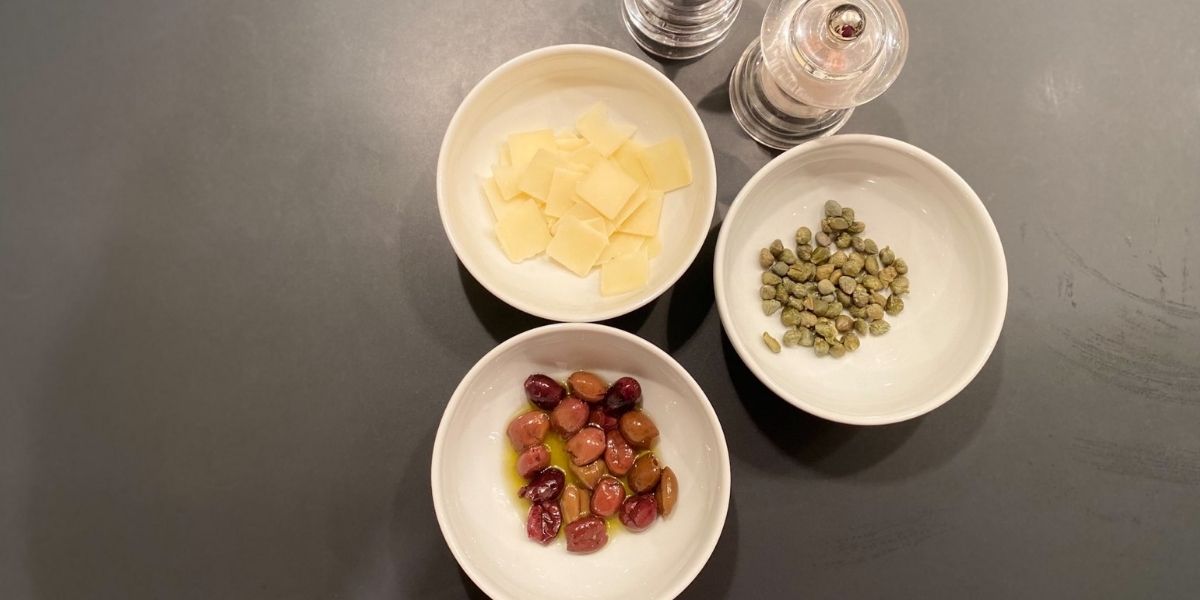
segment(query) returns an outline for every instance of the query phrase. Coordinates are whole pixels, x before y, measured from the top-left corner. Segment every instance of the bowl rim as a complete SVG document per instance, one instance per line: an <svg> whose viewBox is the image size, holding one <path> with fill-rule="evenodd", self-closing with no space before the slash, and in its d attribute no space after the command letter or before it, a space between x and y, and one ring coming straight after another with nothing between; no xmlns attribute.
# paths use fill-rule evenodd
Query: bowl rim
<svg viewBox="0 0 1200 600"><path fill-rule="evenodd" d="M473 87L458 106L445 132L439 151L436 172L436 192L440 219L445 233L458 259L477 282L495 296L511 306L529 314L549 320L563 322L591 322L607 320L630 313L657 299L677 282L696 260L711 230L716 207L717 182L715 160L709 135L694 106L673 81L647 63L631 55L612 48L588 44L562 44L535 49L512 58L490 72ZM447 194L445 190L445 171L451 138L458 133L465 109L494 81L530 63L552 57L569 54L588 54L612 59L645 73L665 87L681 107L687 107L682 112L699 133L703 144L702 153L709 157L709 168L703 170L702 175L712 180L712 193L703 198L704 206L699 210L707 210L708 228L686 255L686 259L656 288L630 297L629 300L610 309L585 312L540 306L497 291L478 275L481 269L464 251L464 246L454 235L449 215Z"/></svg>
<svg viewBox="0 0 1200 600"><path fill-rule="evenodd" d="M715 298L722 325L731 344L743 362L764 385L789 403L816 416L832 421L853 425L883 425L901 422L923 415L941 406L959 393L975 378L992 354L1003 326L1007 309L1008 283L1006 259L999 235L988 211L978 196L962 177L937 157L909 143L888 137L869 134L842 134L804 143L777 156L750 178L735 198L723 221L714 252L714 278ZM804 156L836 147L851 145L867 145L906 155L924 164L940 175L966 204L973 217L984 225L987 259L994 264L999 301L990 314L991 328L985 333L986 341L972 362L949 387L922 403L910 408L880 415L850 415L828 410L808 403L799 395L775 382L759 365L736 334L729 311L724 280L725 271L723 266L731 225L737 219L741 208L760 182L783 165Z"/></svg>
<svg viewBox="0 0 1200 600"><path fill-rule="evenodd" d="M483 578L474 565L468 561L458 544L449 533L448 518L443 509L442 478L439 472L449 419L466 393L466 387L489 365L501 355L515 347L537 338L561 332L593 332L611 336L630 342L648 351L676 371L683 379L716 433L718 453L721 459L719 467L719 485L726 493L720 494L712 533L701 543L704 549L690 567L683 571L664 597L674 598L683 592L709 561L723 531L727 518L731 492L731 472L728 448L724 432L710 400L689 372L672 357L653 343L626 331L605 325L589 323L559 323L546 325L523 332L505 341L481 357L460 381L445 408L437 430L432 452L430 483L435 514L444 540L458 563L476 585L491 598L509 598L490 584L490 580Z"/></svg>

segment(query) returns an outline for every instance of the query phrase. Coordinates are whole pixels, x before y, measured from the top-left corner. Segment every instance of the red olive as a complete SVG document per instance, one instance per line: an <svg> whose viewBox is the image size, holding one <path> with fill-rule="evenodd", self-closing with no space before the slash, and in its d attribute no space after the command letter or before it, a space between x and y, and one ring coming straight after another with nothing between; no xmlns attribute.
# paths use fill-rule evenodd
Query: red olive
<svg viewBox="0 0 1200 600"><path fill-rule="evenodd" d="M578 553L587 553L595 551L603 547L608 541L606 522L601 517L589 516L578 520L568 525L565 529L565 533L568 551Z"/></svg>
<svg viewBox="0 0 1200 600"><path fill-rule="evenodd" d="M540 411L530 411L515 418L509 425L507 429L508 438L515 449L520 451L528 447L542 443L550 427L550 418L547 413Z"/></svg>
<svg viewBox="0 0 1200 600"><path fill-rule="evenodd" d="M557 500L563 489L565 481L565 473L557 468L550 467L544 469L536 474L530 483L520 489L518 495L535 503L542 503Z"/></svg>
<svg viewBox="0 0 1200 600"><path fill-rule="evenodd" d="M603 517L607 517L617 513L621 506L626 494L624 486L615 478L607 475L602 477L593 490L591 505L592 513Z"/></svg>
<svg viewBox="0 0 1200 600"><path fill-rule="evenodd" d="M607 431L617 430L619 421L616 416L611 415L604 408L596 408L589 413L588 424L593 425Z"/></svg>
<svg viewBox="0 0 1200 600"><path fill-rule="evenodd" d="M523 478L528 479L550 465L551 460L550 449L544 444L528 447L519 454L517 461L517 471Z"/></svg>
<svg viewBox="0 0 1200 600"><path fill-rule="evenodd" d="M524 381L524 389L528 400L540 409L549 411L555 408L566 394L566 390L555 380L544 374L532 374Z"/></svg>
<svg viewBox="0 0 1200 600"><path fill-rule="evenodd" d="M624 438L619 431L609 431L607 434L605 456L605 461L610 473L619 476L625 475L631 468L635 460L635 450Z"/></svg>
<svg viewBox="0 0 1200 600"><path fill-rule="evenodd" d="M544 545L549 544L557 535L562 523L561 512L557 504L550 502L532 504L530 509L526 526L528 538Z"/></svg>
<svg viewBox="0 0 1200 600"><path fill-rule="evenodd" d="M551 424L555 430L567 436L572 435L579 431L587 422L589 413L588 406L581 400L572 396L568 396L551 411Z"/></svg>
<svg viewBox="0 0 1200 600"><path fill-rule="evenodd" d="M641 400L642 394L640 383L632 377L622 377L613 383L606 395L604 404L610 413L617 414L633 408Z"/></svg>
<svg viewBox="0 0 1200 600"><path fill-rule="evenodd" d="M640 494L628 498L621 504L619 519L631 531L642 531L649 527L655 519L658 513L655 499L653 494Z"/></svg>
<svg viewBox="0 0 1200 600"><path fill-rule="evenodd" d="M606 443L605 434L601 429L594 427L585 427L569 439L565 445L567 452L571 455L573 464L580 466L595 462L606 450Z"/></svg>

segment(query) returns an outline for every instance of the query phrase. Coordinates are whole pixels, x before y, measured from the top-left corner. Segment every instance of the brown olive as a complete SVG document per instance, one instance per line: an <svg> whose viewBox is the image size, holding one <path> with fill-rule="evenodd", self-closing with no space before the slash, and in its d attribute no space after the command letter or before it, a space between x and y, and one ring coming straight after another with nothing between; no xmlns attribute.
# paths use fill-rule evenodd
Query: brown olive
<svg viewBox="0 0 1200 600"><path fill-rule="evenodd" d="M653 494L642 494L628 497L622 504L619 518L626 528L635 532L642 531L649 527L657 516L656 504Z"/></svg>
<svg viewBox="0 0 1200 600"><path fill-rule="evenodd" d="M548 414L542 411L530 411L515 418L509 425L507 429L507 435L513 447L518 451L542 443L549 429L550 423L550 418Z"/></svg>
<svg viewBox="0 0 1200 600"><path fill-rule="evenodd" d="M591 505L592 513L602 517L609 517L618 512L626 495L625 488L618 479L608 475L602 476L593 491Z"/></svg>
<svg viewBox="0 0 1200 600"><path fill-rule="evenodd" d="M593 489L602 476L607 475L606 463L602 460L597 460L587 465L580 466L572 464L568 465L570 469L585 487L589 489Z"/></svg>
<svg viewBox="0 0 1200 600"><path fill-rule="evenodd" d="M616 430L618 427L618 419L603 408L595 408L589 413L588 424L596 426L606 431Z"/></svg>
<svg viewBox="0 0 1200 600"><path fill-rule="evenodd" d="M568 552L585 553L596 551L606 545L608 540L606 523L602 518L595 516L589 516L569 524L565 529L565 534Z"/></svg>
<svg viewBox="0 0 1200 600"><path fill-rule="evenodd" d="M577 520L590 514L590 494L588 490L579 488L572 484L568 484L564 489L560 501L564 522L569 524Z"/></svg>
<svg viewBox="0 0 1200 600"><path fill-rule="evenodd" d="M518 472L523 478L528 479L550 465L551 459L549 447L544 444L528 447L520 453L518 457L516 467Z"/></svg>
<svg viewBox="0 0 1200 600"><path fill-rule="evenodd" d="M624 476L632 467L635 457L635 452L633 447L629 445L619 431L608 431L604 456L609 472L618 476Z"/></svg>
<svg viewBox="0 0 1200 600"><path fill-rule="evenodd" d="M657 491L655 495L658 511L663 517L669 516L673 510L677 500L678 490L678 482L674 472L670 467L663 467L661 473L660 479Z"/></svg>
<svg viewBox="0 0 1200 600"><path fill-rule="evenodd" d="M650 492L658 485L661 473L659 463L655 456L651 453L645 453L636 458L633 465L628 474L629 487L636 493Z"/></svg>
<svg viewBox="0 0 1200 600"><path fill-rule="evenodd" d="M558 505L552 502L533 503L530 509L527 522L527 534L529 538L543 545L549 544L557 535L562 524L562 515Z"/></svg>
<svg viewBox="0 0 1200 600"><path fill-rule="evenodd" d="M585 371L578 371L571 374L568 378L567 382L572 394L589 403L595 403L603 400L608 390L607 384L598 376L592 373Z"/></svg>
<svg viewBox="0 0 1200 600"><path fill-rule="evenodd" d="M633 410L621 416L619 420L619 430L628 442L635 447L642 449L650 448L659 434L657 427L647 414L639 410Z"/></svg>
<svg viewBox="0 0 1200 600"><path fill-rule="evenodd" d="M580 400L572 396L566 396L551 413L551 425L557 431L567 436L575 434L586 424L589 413L588 406Z"/></svg>
<svg viewBox="0 0 1200 600"><path fill-rule="evenodd" d="M565 447L575 465L585 465L595 461L606 451L606 443L605 434L601 429L594 427L586 427L567 440Z"/></svg>

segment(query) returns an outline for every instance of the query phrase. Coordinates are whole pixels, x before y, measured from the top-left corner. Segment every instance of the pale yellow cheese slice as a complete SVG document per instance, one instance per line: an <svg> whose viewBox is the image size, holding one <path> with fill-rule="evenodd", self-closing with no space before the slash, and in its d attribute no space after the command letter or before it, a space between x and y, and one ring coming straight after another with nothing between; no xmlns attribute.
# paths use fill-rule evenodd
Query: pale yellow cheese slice
<svg viewBox="0 0 1200 600"><path fill-rule="evenodd" d="M483 191L494 216L497 220L515 203L524 197L519 194L511 200L504 198L499 189L494 178L489 177L482 181Z"/></svg>
<svg viewBox="0 0 1200 600"><path fill-rule="evenodd" d="M630 215L642 205L649 196L647 195L653 191L643 188L639 188L629 200L614 219L611 221L618 226L628 219Z"/></svg>
<svg viewBox="0 0 1200 600"><path fill-rule="evenodd" d="M536 199L543 201L547 200L555 169L565 165L555 152L545 149L539 149L518 179L518 189Z"/></svg>
<svg viewBox="0 0 1200 600"><path fill-rule="evenodd" d="M526 167L539 150L544 149L557 149L553 132L549 129L544 129L513 134L509 135L507 139L512 165L519 168Z"/></svg>
<svg viewBox="0 0 1200 600"><path fill-rule="evenodd" d="M502 195L506 199L511 199L519 193L518 181L521 171L515 166L494 165L492 170L493 176Z"/></svg>
<svg viewBox="0 0 1200 600"><path fill-rule="evenodd" d="M583 138L605 157L612 155L621 145L633 135L637 128L631 125L613 123L609 120L607 107L601 103L596 103L576 121L576 128Z"/></svg>
<svg viewBox="0 0 1200 600"><path fill-rule="evenodd" d="M554 170L549 191L544 209L546 215L552 217L560 217L565 213L578 201L575 191L577 184L584 174L564 167L559 167Z"/></svg>
<svg viewBox="0 0 1200 600"><path fill-rule="evenodd" d="M529 200L513 203L497 221L495 229L498 241L509 260L513 262L520 262L543 252L551 241L549 230L542 214L536 203Z"/></svg>
<svg viewBox="0 0 1200 600"><path fill-rule="evenodd" d="M555 139L555 143L558 150L562 151L571 152L579 149L587 145L587 141L581 137L576 136L572 134L571 136L561 136Z"/></svg>
<svg viewBox="0 0 1200 600"><path fill-rule="evenodd" d="M663 142L645 148L640 154L640 161L649 179L651 187L668 192L689 185L692 181L692 170L686 149L679 138L672 138Z"/></svg>
<svg viewBox="0 0 1200 600"><path fill-rule="evenodd" d="M648 258L654 258L661 254L662 248L662 241L660 235L655 235L646 242L645 247Z"/></svg>
<svg viewBox="0 0 1200 600"><path fill-rule="evenodd" d="M626 174L613 161L603 161L596 164L584 177L577 186L576 193L600 213L609 219L614 219L638 188L638 183Z"/></svg>
<svg viewBox="0 0 1200 600"><path fill-rule="evenodd" d="M625 233L617 232L609 236L608 244L597 260L597 264L603 264L615 258L633 253L641 249L646 242L647 238L640 236Z"/></svg>
<svg viewBox="0 0 1200 600"><path fill-rule="evenodd" d="M557 232L546 247L546 255L581 277L587 275L607 243L606 237L594 228L573 217L564 217L557 223Z"/></svg>
<svg viewBox="0 0 1200 600"><path fill-rule="evenodd" d="M626 174L635 180L641 185L647 187L651 187L649 178L641 164L640 155L643 151L644 147L630 139L624 143L613 155L612 157Z"/></svg>
<svg viewBox="0 0 1200 600"><path fill-rule="evenodd" d="M507 143L502 143L501 145L499 157L499 164L503 166L511 166L511 157L509 149Z"/></svg>
<svg viewBox="0 0 1200 600"><path fill-rule="evenodd" d="M635 252L612 259L601 266L600 286L602 295L607 296L621 294L640 289L648 283L649 277L649 265L646 251L642 249Z"/></svg>
<svg viewBox="0 0 1200 600"><path fill-rule="evenodd" d="M600 217L584 220L581 222L594 230L603 235L607 240L610 234L606 220Z"/></svg>
<svg viewBox="0 0 1200 600"><path fill-rule="evenodd" d="M587 221L593 219L603 219L603 216L599 213L587 203L580 200L578 201L560 217L560 220L570 217L582 221ZM552 229L551 233L557 233L557 229Z"/></svg>
<svg viewBox="0 0 1200 600"><path fill-rule="evenodd" d="M657 190L647 190L646 198L640 207L636 210L622 223L618 227L618 231L649 237L658 234L663 204L663 193Z"/></svg>
<svg viewBox="0 0 1200 600"><path fill-rule="evenodd" d="M580 165L589 169L605 159L593 146L585 145L570 153L567 158L567 161L573 164Z"/></svg>

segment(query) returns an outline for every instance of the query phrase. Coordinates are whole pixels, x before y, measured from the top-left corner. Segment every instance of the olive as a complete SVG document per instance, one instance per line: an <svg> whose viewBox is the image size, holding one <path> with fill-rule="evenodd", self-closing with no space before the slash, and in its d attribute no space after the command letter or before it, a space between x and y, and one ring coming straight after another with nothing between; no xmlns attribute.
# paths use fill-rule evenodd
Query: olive
<svg viewBox="0 0 1200 600"><path fill-rule="evenodd" d="M579 399L572 396L568 396L551 411L551 424L554 429L567 436L575 434L586 424L589 414L588 406Z"/></svg>
<svg viewBox="0 0 1200 600"><path fill-rule="evenodd" d="M678 491L678 481L672 469L668 467L663 467L657 491L655 495L658 511L663 517L669 516L673 510L677 499Z"/></svg>
<svg viewBox="0 0 1200 600"><path fill-rule="evenodd" d="M528 447L542 443L549 429L551 419L547 413L540 411L530 411L515 418L509 425L507 429L508 438L515 449L520 451Z"/></svg>
<svg viewBox="0 0 1200 600"><path fill-rule="evenodd" d="M529 401L539 408L549 411L556 407L567 393L561 384L544 374L534 374L527 377L524 383L525 393Z"/></svg>
<svg viewBox="0 0 1200 600"><path fill-rule="evenodd" d="M589 489L593 489L602 476L607 475L607 469L604 461L598 460L586 465L580 466L570 463L568 465L571 470L584 486Z"/></svg>
<svg viewBox="0 0 1200 600"><path fill-rule="evenodd" d="M652 492L659 483L661 472L658 460L652 453L646 453L637 457L628 474L629 487L636 493Z"/></svg>
<svg viewBox="0 0 1200 600"><path fill-rule="evenodd" d="M606 475L600 478L593 491L591 503L592 513L602 517L609 517L618 512L625 498L626 492L624 487L619 480L609 475Z"/></svg>
<svg viewBox="0 0 1200 600"><path fill-rule="evenodd" d="M646 449L651 447L660 433L653 421L643 412L639 410L632 410L621 416L619 420L619 430L628 442L637 448Z"/></svg>
<svg viewBox="0 0 1200 600"><path fill-rule="evenodd" d="M619 413L632 408L641 400L642 393L640 383L632 377L622 377L615 381L609 389L605 397L605 407L612 413Z"/></svg>
<svg viewBox="0 0 1200 600"><path fill-rule="evenodd" d="M522 451L518 457L516 466L518 472L523 478L528 479L550 465L551 459L549 447L544 444L529 447Z"/></svg>
<svg viewBox="0 0 1200 600"><path fill-rule="evenodd" d="M608 540L606 523L602 518L595 516L589 516L568 524L565 530L568 552L585 553L593 552L605 546Z"/></svg>
<svg viewBox="0 0 1200 600"><path fill-rule="evenodd" d="M562 524L562 514L557 504L550 502L540 502L532 505L529 512L526 528L528 537L533 540L543 545L549 544L557 535Z"/></svg>
<svg viewBox="0 0 1200 600"><path fill-rule="evenodd" d="M596 426L606 431L616 430L618 427L618 419L603 408L596 408L589 413L588 424Z"/></svg>
<svg viewBox="0 0 1200 600"><path fill-rule="evenodd" d="M577 371L569 376L567 382L572 393L587 402L594 403L604 400L608 387L600 377L592 373L585 371Z"/></svg>
<svg viewBox="0 0 1200 600"><path fill-rule="evenodd" d="M656 502L653 494L642 494L627 498L621 505L619 518L626 528L634 532L642 531L649 527L657 516Z"/></svg>
<svg viewBox="0 0 1200 600"><path fill-rule="evenodd" d="M619 476L624 476L631 468L635 459L635 452L633 447L629 445L619 431L611 431L607 433L604 457L609 472Z"/></svg>
<svg viewBox="0 0 1200 600"><path fill-rule="evenodd" d="M572 484L567 484L563 492L560 500L560 504L564 521L569 524L577 520L590 514L590 493L586 488L582 489Z"/></svg>
<svg viewBox="0 0 1200 600"><path fill-rule="evenodd" d="M586 427L567 440L565 447L575 465L585 465L595 461L606 451L606 443L605 434L601 429L594 427Z"/></svg>
<svg viewBox="0 0 1200 600"><path fill-rule="evenodd" d="M539 472L532 478L531 482L518 490L518 495L535 503L541 503L553 501L558 499L564 486L565 478L564 472L557 468L549 467Z"/></svg>

